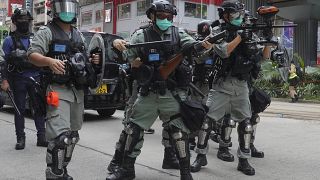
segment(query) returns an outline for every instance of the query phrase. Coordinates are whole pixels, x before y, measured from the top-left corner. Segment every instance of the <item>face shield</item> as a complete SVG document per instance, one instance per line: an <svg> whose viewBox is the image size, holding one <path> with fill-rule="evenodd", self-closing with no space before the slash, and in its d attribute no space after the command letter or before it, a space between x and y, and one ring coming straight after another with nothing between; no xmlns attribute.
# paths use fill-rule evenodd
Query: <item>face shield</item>
<svg viewBox="0 0 320 180"><path fill-rule="evenodd" d="M74 18L78 15L79 7L79 3L75 0L54 0L52 6L53 4L54 13L58 16L61 21L68 23L73 22Z"/></svg>

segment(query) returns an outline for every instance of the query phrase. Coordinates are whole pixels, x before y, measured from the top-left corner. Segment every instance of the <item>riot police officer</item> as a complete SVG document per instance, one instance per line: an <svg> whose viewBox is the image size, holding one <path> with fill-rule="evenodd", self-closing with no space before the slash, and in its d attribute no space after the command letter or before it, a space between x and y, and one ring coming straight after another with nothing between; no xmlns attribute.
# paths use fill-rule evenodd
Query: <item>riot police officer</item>
<svg viewBox="0 0 320 180"><path fill-rule="evenodd" d="M140 88L138 97L133 106L133 110L131 115L129 124L122 133L125 144L123 158L120 169L107 177L107 180L134 179L135 175L134 165L137 157L140 153L143 142L143 130L149 128L158 117L164 122L163 126L168 127L169 131L168 134L173 140L173 145L176 150L176 154L179 160L181 179L186 180L192 179L190 171L190 155L188 150L188 136L189 130L184 124L179 116L179 105L173 94L176 94L183 98L185 97L185 91L181 89L187 85L183 81L185 77L178 77L177 69L169 75L169 79L165 80L160 75L159 66L181 50L181 47L185 47L191 45L196 41L182 30L173 25L173 18L177 14L175 6L165 0L153 2L146 12L147 16L152 22L152 26L144 30L138 30L132 37L130 43L134 44L139 43L163 40L171 40L171 44L152 48L127 49L124 53L128 58L133 68L136 68L136 75ZM125 42L114 41L113 46L120 50L125 50ZM203 43L206 48L212 48L211 44Z"/></svg>
<svg viewBox="0 0 320 180"><path fill-rule="evenodd" d="M13 25L16 27L16 30L9 36L4 40L3 46L4 58L7 65L6 72L3 73L3 81L1 86L3 90L7 91L9 88L9 83L13 93L14 97L14 101L20 113L16 112L14 116L16 133L17 139L17 143L15 147L16 150L20 150L25 148L25 138L26 138L24 130L25 126L24 127L25 122L24 115L27 98L27 92L30 100L28 105L31 107L40 102L38 102L35 86L36 86L35 81L40 82L40 72L37 68L27 61L27 50L30 44L30 37L31 33L30 30L33 19L31 15L27 10L23 9L16 9L11 17ZM35 113L34 116L35 125L37 130L37 146L41 146L46 147L48 143L47 142L45 136L45 122L43 114Z"/></svg>
<svg viewBox="0 0 320 180"><path fill-rule="evenodd" d="M88 86L92 87L96 87L96 75L99 71L100 58L99 55L92 54L90 59L86 57L85 40L79 30L72 25L76 22L78 14L79 3L75 0L63 1L65 0L53 0L50 2L51 10L51 15L53 19L47 26L42 26L35 35L28 52L28 56L31 62L37 66L42 67L49 67L47 78L48 82L47 93L47 109L46 134L49 141L46 157L47 167L45 173L47 179L74 179L67 173L67 166L71 160L74 148L79 139L79 134L78 132L81 128L83 120L84 104L84 93L83 89Z"/></svg>
<svg viewBox="0 0 320 180"><path fill-rule="evenodd" d="M210 108L207 117L199 133L199 139L196 150L198 154L195 161L192 165L191 171L195 172L200 171L201 167L207 165L206 154L208 150L209 126L210 122L219 120L229 113L231 117L228 121L224 121L220 133L224 135L219 139L219 151L226 155L230 155L228 148L231 142L230 136L231 130L234 126L235 122L239 122L238 129L238 136L239 142L238 155L239 161L237 169L247 175L255 175L255 170L250 165L247 159L250 157L250 141L253 130L252 125L250 121L251 115L249 96L249 91L247 81L250 75L253 65L263 58L267 58L269 55L270 47L265 47L258 57L257 54L261 51L254 47L254 54L249 54L246 42L250 37L249 31L239 31L229 30L228 27L237 26L241 26L244 15L244 5L235 0L235 2L225 1L219 10L220 20L213 22L213 30L218 32L224 29L228 30L228 35L225 40L215 45L214 49L218 56L215 60L213 72L215 76L213 79L213 84L208 95L208 99L206 105Z"/></svg>
<svg viewBox="0 0 320 180"><path fill-rule="evenodd" d="M193 72L192 81L201 92L205 95L207 95L209 91L209 74L212 66L213 60L213 53L214 53L213 49L210 49L206 51L199 57L193 57L195 61L193 68ZM212 32L211 22L208 20L204 20L200 22L199 22L197 26L197 29L196 40L200 41L205 40L205 38L209 36ZM194 132L190 134L189 144L190 142L190 150L194 150L196 143L195 138L198 134L198 132ZM194 99L202 101L202 97L199 96L197 92L192 91L191 96Z"/></svg>

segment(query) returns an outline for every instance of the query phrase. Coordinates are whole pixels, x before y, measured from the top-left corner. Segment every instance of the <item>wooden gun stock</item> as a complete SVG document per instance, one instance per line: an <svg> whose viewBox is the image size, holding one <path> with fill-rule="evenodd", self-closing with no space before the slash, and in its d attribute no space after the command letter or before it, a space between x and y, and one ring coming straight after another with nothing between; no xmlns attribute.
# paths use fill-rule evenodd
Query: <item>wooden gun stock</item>
<svg viewBox="0 0 320 180"><path fill-rule="evenodd" d="M168 77L176 68L182 61L184 57L184 56L183 52L181 52L177 54L172 58L164 64L160 65L159 70L161 76L165 81ZM212 37L210 37L207 41L211 43L214 43L219 40L225 37L226 35L226 31L223 31L217 34ZM185 48L187 49L183 51L201 51L199 50L204 49L202 46L202 41L198 42L197 43L187 47Z"/></svg>
<svg viewBox="0 0 320 180"><path fill-rule="evenodd" d="M183 53L180 53L174 56L174 57L164 64L161 64L159 68L159 70L161 77L165 80L167 80L169 75L171 74L182 61L184 57Z"/></svg>

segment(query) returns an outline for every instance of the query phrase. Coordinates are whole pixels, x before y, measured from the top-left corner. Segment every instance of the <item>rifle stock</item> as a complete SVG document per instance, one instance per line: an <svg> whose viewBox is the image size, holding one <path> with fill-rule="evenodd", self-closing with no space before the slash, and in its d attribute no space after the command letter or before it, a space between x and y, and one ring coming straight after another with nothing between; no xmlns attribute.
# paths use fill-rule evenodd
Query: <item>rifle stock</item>
<svg viewBox="0 0 320 180"><path fill-rule="evenodd" d="M184 56L182 52L174 56L174 57L164 64L161 64L159 68L159 71L161 76L164 80L168 79L168 77L176 68L182 61Z"/></svg>
<svg viewBox="0 0 320 180"><path fill-rule="evenodd" d="M184 57L184 53L182 52L195 51L200 51L205 48L202 45L203 41L201 41L194 44L195 45L188 46L179 53L175 55L175 56L165 63L160 65L159 70L161 76L165 81L168 77L176 68L182 61ZM206 40L212 44L226 36L226 32L225 30L213 36Z"/></svg>

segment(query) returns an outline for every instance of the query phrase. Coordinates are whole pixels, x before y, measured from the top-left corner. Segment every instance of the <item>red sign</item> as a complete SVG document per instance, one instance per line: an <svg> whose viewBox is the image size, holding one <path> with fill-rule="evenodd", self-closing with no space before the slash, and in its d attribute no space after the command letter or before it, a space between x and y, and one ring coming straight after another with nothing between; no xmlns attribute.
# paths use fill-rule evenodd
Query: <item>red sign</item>
<svg viewBox="0 0 320 180"><path fill-rule="evenodd" d="M317 59L317 65L320 65L320 56L318 56Z"/></svg>
<svg viewBox="0 0 320 180"><path fill-rule="evenodd" d="M13 12L16 8L21 8L23 6L24 2L24 0L8 0L8 9L7 7L8 11L8 17L12 17L11 16Z"/></svg>

